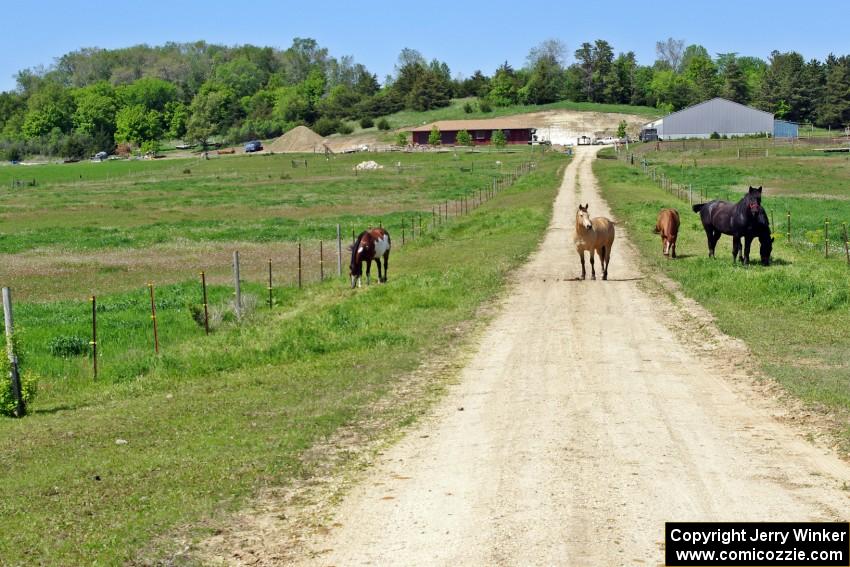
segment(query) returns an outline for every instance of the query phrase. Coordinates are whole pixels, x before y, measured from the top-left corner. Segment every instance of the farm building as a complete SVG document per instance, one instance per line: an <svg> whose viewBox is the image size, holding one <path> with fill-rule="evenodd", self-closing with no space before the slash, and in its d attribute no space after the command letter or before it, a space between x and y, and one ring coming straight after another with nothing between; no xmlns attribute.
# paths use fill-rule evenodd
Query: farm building
<svg viewBox="0 0 850 567"><path fill-rule="evenodd" d="M642 139L654 130L659 139L666 140L689 138L708 138L714 133L727 136L769 135L783 137L796 137L796 124L775 120L773 114L718 97L689 107L644 125L642 131Z"/></svg>
<svg viewBox="0 0 850 567"><path fill-rule="evenodd" d="M431 130L435 127L439 130L442 145L456 145L458 132L465 130L469 133L475 146L489 144L494 131L499 130L503 131L508 144L526 144L533 140L536 129L527 125L518 123L516 119L485 119L481 120L451 120L439 121L411 129L414 144L427 144Z"/></svg>

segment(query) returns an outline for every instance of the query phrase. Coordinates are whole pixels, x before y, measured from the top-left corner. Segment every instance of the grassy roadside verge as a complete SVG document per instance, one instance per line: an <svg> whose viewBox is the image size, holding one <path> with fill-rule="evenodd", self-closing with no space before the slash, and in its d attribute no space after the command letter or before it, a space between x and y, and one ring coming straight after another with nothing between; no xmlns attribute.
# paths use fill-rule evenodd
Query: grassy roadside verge
<svg viewBox="0 0 850 567"><path fill-rule="evenodd" d="M86 403L59 405L21 420L0 420L0 531L0 564L123 564L172 529L238 507L261 487L283 485L290 479L307 473L298 457L308 448L353 420L403 376L459 339L454 329L503 289L506 276L533 251L547 226L564 159L552 154L541 161L538 170L471 214L393 254L389 284L351 292L337 280L312 286L283 309L256 313L248 325L226 329L203 342L189 341L160 359L146 376L104 389Z"/></svg>
<svg viewBox="0 0 850 567"><path fill-rule="evenodd" d="M746 268L732 265L730 237L723 237L718 245L718 259L708 259L705 236L697 215L691 212L686 204L655 186L641 172L613 159L600 159L593 164L602 194L640 252L649 273L663 273L679 283L686 294L699 302L713 314L721 331L746 342L764 374L776 380L792 394L813 407L837 416L850 416L850 335L846 331L850 323L850 286L847 267L842 259L823 260L810 251L797 249L777 240L772 267L753 265ZM682 222L677 249L680 258L674 262L662 258L660 238L652 232L660 207L674 207L680 211ZM845 418L838 434L844 451L850 450L850 428ZM758 258L758 242L754 246L754 256Z"/></svg>

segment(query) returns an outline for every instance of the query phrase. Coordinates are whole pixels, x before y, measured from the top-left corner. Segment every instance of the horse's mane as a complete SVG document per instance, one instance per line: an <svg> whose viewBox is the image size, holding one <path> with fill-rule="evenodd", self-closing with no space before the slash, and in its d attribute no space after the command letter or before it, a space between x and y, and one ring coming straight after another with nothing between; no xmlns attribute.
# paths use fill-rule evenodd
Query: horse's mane
<svg viewBox="0 0 850 567"><path fill-rule="evenodd" d="M348 246L348 247L351 252L351 264L354 265L356 258L357 250L362 238L368 231L364 230L357 236L352 244Z"/></svg>

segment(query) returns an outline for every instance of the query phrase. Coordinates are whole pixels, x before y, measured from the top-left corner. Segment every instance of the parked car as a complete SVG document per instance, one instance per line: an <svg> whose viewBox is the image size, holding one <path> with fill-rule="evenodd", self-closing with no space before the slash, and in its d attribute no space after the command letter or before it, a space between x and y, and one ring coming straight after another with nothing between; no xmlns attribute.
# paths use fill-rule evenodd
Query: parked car
<svg viewBox="0 0 850 567"><path fill-rule="evenodd" d="M96 153L93 159L94 160L98 161L102 161L108 158L109 154L105 151L101 151Z"/></svg>
<svg viewBox="0 0 850 567"><path fill-rule="evenodd" d="M245 153L250 153L260 151L264 149L261 142L258 140L254 140L245 144L244 149Z"/></svg>
<svg viewBox="0 0 850 567"><path fill-rule="evenodd" d="M608 136L609 137L598 138L594 141L594 145L610 145L615 143L615 138Z"/></svg>

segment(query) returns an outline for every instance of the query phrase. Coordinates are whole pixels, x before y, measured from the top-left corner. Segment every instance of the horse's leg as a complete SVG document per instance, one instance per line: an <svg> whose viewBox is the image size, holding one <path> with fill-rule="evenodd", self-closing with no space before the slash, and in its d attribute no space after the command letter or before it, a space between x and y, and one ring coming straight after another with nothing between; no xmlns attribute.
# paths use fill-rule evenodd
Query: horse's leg
<svg viewBox="0 0 850 567"><path fill-rule="evenodd" d="M608 258L606 255L608 249L604 246L598 250L600 250L599 259L599 265L602 269L602 279L607 281L608 277Z"/></svg>
<svg viewBox="0 0 850 567"><path fill-rule="evenodd" d="M367 285L370 285L371 281L371 277L370 275L372 260L370 259L366 261L367 265L366 273L367 277Z"/></svg>
<svg viewBox="0 0 850 567"><path fill-rule="evenodd" d="M745 236L744 243L743 263L746 265L749 265L749 259L752 241L754 237L747 235L749 236Z"/></svg>
<svg viewBox="0 0 850 567"><path fill-rule="evenodd" d="M720 232L715 230L711 230L708 234L709 246L709 257L714 258L715 254L716 246L718 241L721 236Z"/></svg>
<svg viewBox="0 0 850 567"><path fill-rule="evenodd" d="M737 264L738 255L741 253L741 244L740 237L736 235L732 235L733 243L733 264ZM743 263L743 256L741 260Z"/></svg>
<svg viewBox="0 0 850 567"><path fill-rule="evenodd" d="M387 250L384 255L384 278L383 280L385 284L387 281L387 277L390 251L388 250Z"/></svg>
<svg viewBox="0 0 850 567"><path fill-rule="evenodd" d="M709 257L714 257L714 247L716 242L714 239L714 232L711 228L704 226L704 229L706 234L708 246Z"/></svg>
<svg viewBox="0 0 850 567"><path fill-rule="evenodd" d="M585 258L584 252L583 250L578 252L580 257L582 269L582 273L581 278L582 280L586 279L586 275Z"/></svg>
<svg viewBox="0 0 850 567"><path fill-rule="evenodd" d="M378 272L379 283L383 283L382 271L382 267L380 259L376 256L375 261Z"/></svg>
<svg viewBox="0 0 850 567"><path fill-rule="evenodd" d="M591 279L594 280L596 279L595 272L595 251L591 248L590 253L591 274Z"/></svg>
<svg viewBox="0 0 850 567"><path fill-rule="evenodd" d="M671 255L674 260L676 257L676 242L674 239L671 243L670 247L671 249Z"/></svg>

